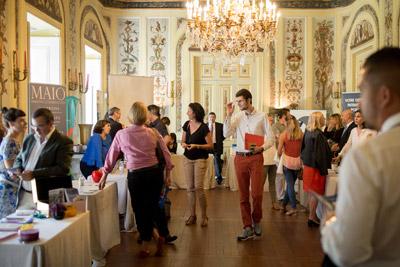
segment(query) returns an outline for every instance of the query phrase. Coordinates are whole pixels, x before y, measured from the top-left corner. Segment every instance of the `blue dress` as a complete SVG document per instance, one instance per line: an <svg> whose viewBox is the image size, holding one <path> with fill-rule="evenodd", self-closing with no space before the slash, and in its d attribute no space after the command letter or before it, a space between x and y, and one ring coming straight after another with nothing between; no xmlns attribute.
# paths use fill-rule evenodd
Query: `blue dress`
<svg viewBox="0 0 400 267"><path fill-rule="evenodd" d="M0 219L12 213L16 210L18 203L18 197L19 191L21 187L22 182L19 178L15 180L10 176L6 170L4 160L15 160L20 150L20 146L12 139L5 137L2 141L0 147Z"/></svg>

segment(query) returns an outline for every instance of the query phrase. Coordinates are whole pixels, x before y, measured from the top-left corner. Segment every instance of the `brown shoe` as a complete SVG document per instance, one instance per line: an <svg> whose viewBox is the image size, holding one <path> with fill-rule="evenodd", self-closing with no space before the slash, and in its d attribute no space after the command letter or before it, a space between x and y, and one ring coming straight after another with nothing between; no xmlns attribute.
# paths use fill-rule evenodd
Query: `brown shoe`
<svg viewBox="0 0 400 267"><path fill-rule="evenodd" d="M185 222L186 225L191 225L196 223L196 219L197 219L195 215L191 215Z"/></svg>
<svg viewBox="0 0 400 267"><path fill-rule="evenodd" d="M288 209L285 214L289 216L296 215L297 214L297 210L292 208Z"/></svg>
<svg viewBox="0 0 400 267"><path fill-rule="evenodd" d="M273 202L272 205L272 210L281 210L281 208L279 204L275 202Z"/></svg>

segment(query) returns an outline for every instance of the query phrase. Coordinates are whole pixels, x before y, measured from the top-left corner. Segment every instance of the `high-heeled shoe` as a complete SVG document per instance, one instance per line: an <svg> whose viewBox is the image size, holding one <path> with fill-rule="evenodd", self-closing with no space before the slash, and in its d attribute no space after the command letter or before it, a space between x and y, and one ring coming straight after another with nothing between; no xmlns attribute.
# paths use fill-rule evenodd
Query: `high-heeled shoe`
<svg viewBox="0 0 400 267"><path fill-rule="evenodd" d="M197 219L196 216L197 215L191 215L185 222L186 225L190 225L195 224Z"/></svg>
<svg viewBox="0 0 400 267"><path fill-rule="evenodd" d="M208 217L204 217L202 220L201 227L207 227L208 223Z"/></svg>
<svg viewBox="0 0 400 267"><path fill-rule="evenodd" d="M320 223L316 221L310 219L309 218L307 223L309 228L310 227L319 227L320 225Z"/></svg>

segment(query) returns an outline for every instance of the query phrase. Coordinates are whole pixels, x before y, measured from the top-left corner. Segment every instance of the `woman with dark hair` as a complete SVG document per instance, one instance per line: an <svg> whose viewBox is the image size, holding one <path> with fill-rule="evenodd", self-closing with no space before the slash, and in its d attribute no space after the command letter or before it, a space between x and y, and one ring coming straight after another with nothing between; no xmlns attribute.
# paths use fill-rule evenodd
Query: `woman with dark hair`
<svg viewBox="0 0 400 267"><path fill-rule="evenodd" d="M202 106L198 103L190 103L189 105L187 114L189 118L183 126L182 141L181 145L185 149L184 154L184 166L187 185L187 191L190 210L190 216L186 221L186 225L196 224L196 193L199 200L200 208L201 206L202 219L201 226L204 227L208 225L208 218L206 212L206 205L207 207L206 199L203 187L205 174L207 167L207 162L209 150L213 149L212 137L208 127L203 121L205 116L205 112Z"/></svg>
<svg viewBox="0 0 400 267"><path fill-rule="evenodd" d="M168 143L168 150L171 152L169 153L176 154L177 152L177 137L175 133L170 133L171 141L169 145Z"/></svg>
<svg viewBox="0 0 400 267"><path fill-rule="evenodd" d="M104 162L112 141L109 134L111 129L110 124L107 120L99 120L95 125L93 130L93 134L90 138L88 142L87 148L83 157L80 163L80 170L86 179L93 171L98 169L104 166Z"/></svg>
<svg viewBox="0 0 400 267"><path fill-rule="evenodd" d="M341 151L338 155L334 160L335 162L340 161L349 150L350 148L360 144L376 136L377 132L376 131L371 129L367 129L365 126L364 118L363 118L361 110L359 108L354 114L354 123L358 126L352 129L348 140Z"/></svg>
<svg viewBox="0 0 400 267"><path fill-rule="evenodd" d="M0 146L0 219L14 212L18 205L18 197L21 186L21 180L6 169L12 169L15 160L20 150L20 145L18 141L20 136L25 133L27 127L27 123L25 119L26 114L22 110L14 108L7 109L3 107L2 111L3 123L7 130L7 134L3 139Z"/></svg>

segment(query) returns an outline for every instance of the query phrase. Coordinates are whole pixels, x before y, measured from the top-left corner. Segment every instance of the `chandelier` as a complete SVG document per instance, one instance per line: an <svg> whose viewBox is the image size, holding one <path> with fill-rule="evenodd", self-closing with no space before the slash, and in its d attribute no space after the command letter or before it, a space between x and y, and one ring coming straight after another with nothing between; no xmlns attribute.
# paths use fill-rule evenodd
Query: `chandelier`
<svg viewBox="0 0 400 267"><path fill-rule="evenodd" d="M275 5L268 0L258 2L246 0L213 0L211 5L209 0L207 1L205 6L199 6L199 0L195 0L187 3L187 14L188 18L187 29L187 35L193 47L200 48L201 51L206 51L210 53L216 58L222 59L223 61L230 60L234 57L240 57L242 65L247 54L253 54L260 51L268 46L275 36L279 14Z"/></svg>

